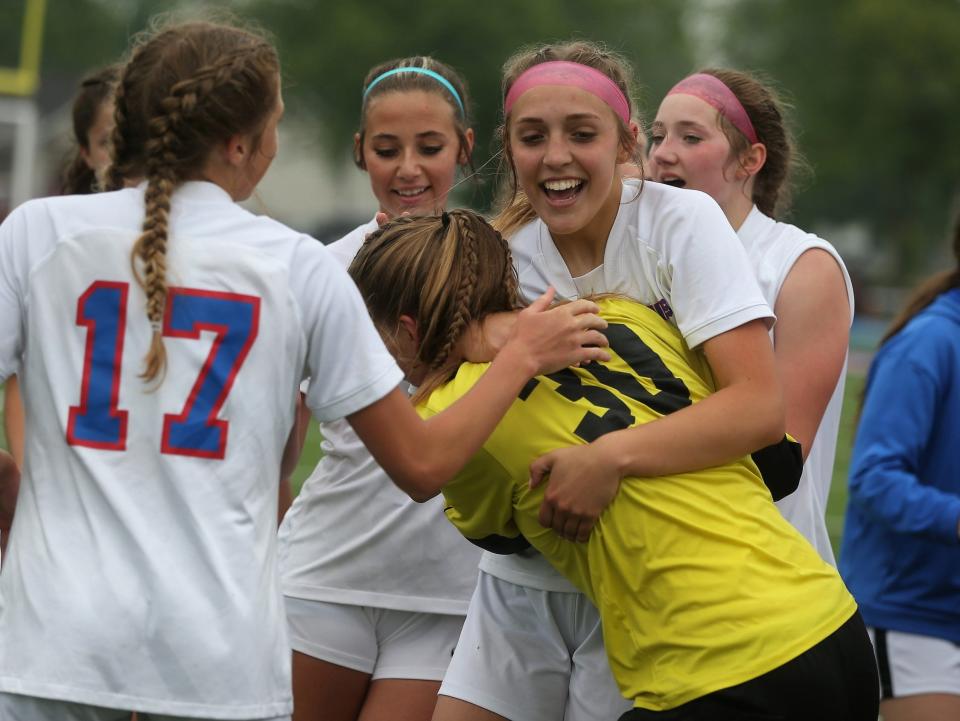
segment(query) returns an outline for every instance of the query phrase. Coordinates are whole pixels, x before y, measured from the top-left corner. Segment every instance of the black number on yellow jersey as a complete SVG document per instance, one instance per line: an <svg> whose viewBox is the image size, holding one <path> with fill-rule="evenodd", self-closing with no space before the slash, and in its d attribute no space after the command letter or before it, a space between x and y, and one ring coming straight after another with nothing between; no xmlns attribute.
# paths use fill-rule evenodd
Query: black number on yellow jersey
<svg viewBox="0 0 960 721"><path fill-rule="evenodd" d="M604 434L629 427L635 422L635 418L625 403L607 388L613 388L625 396L641 403L661 414L666 415L691 404L689 390L682 380L674 375L659 356L630 328L624 324L610 323L605 332L611 348L637 375L614 369L604 364L594 363L585 368L602 386L583 384L581 377L569 368L546 376L558 384L555 392L572 401L587 399L595 406L608 409L602 416L588 410L574 431L577 436L590 443ZM660 393L654 394L647 390L637 376L648 378ZM520 397L525 400L535 386L528 383Z"/></svg>

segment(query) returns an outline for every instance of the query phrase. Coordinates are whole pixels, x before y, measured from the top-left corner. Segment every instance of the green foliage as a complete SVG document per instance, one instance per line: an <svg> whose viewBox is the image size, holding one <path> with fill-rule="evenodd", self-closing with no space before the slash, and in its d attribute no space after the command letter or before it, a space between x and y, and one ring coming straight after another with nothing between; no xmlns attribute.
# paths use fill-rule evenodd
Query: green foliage
<svg viewBox="0 0 960 721"><path fill-rule="evenodd" d="M634 63L640 85L661 89L690 69L692 55L683 30L683 12L688 3L647 0L595 0L589 3L570 0L529 0L525 2L454 0L422 9L401 0L367 0L355 3L331 3L322 5L308 0L263 0L250 4L250 9L276 36L281 52L287 91L294 109L297 104L322 118L323 139L328 149L348 154L358 122L363 79L371 66L392 58L421 54L433 55L456 68L465 77L474 100L476 130L479 141L475 159L478 166L495 152L494 131L500 120L500 75L503 62L522 46L579 37L602 42L627 56ZM489 187L484 188L484 197L489 199Z"/></svg>
<svg viewBox="0 0 960 721"><path fill-rule="evenodd" d="M951 200L960 189L960 153L956 152L955 128L960 109L957 81L960 75L960 3L952 0L742 0L734 4L728 16L726 47L734 66L766 70L794 97L802 148L815 169L815 182L803 191L795 211L801 226L820 221L866 220L882 247L893 249L896 272L915 275L926 270L934 248L941 248Z"/></svg>

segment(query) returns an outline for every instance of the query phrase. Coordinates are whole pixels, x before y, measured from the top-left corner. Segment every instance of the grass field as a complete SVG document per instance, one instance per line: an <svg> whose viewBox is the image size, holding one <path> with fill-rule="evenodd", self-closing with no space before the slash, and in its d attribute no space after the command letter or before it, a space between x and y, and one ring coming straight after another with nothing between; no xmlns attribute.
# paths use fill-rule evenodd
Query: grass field
<svg viewBox="0 0 960 721"><path fill-rule="evenodd" d="M846 477L850 454L853 431L853 417L864 379L862 375L852 373L848 375L833 480L827 514L828 527L835 551L839 551L839 542L842 532L847 493ZM316 464L320 456L320 436L316 422L312 423L308 434L303 453L293 478L295 493L299 489ZM0 423L0 447L7 448L6 439Z"/></svg>

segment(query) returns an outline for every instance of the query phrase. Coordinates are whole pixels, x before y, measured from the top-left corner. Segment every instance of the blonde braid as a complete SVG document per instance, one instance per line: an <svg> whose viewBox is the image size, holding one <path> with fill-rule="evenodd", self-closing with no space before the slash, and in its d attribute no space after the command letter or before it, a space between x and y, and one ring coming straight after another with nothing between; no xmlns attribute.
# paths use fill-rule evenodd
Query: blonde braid
<svg viewBox="0 0 960 721"><path fill-rule="evenodd" d="M452 211L448 214L450 221L443 242L457 244L457 231L460 233L461 245L466 261L461 265L462 273L456 296L453 316L449 325L444 343L430 366L431 370L437 370L444 365L469 324L473 319L474 294L478 279L479 259L477 236L468 216L464 216L460 211Z"/></svg>
<svg viewBox="0 0 960 721"><path fill-rule="evenodd" d="M162 336L163 317L167 295L166 272L166 256L169 228L170 199L179 181L175 168L179 160L176 151L179 140L176 131L182 117L180 98L168 97L161 104L167 114L152 118L148 125L151 137L145 145L148 183L145 193L145 216L142 233L134 245L131 261L138 281L146 294L146 312L152 328L151 343L145 358L145 367L140 377L148 381L161 380L166 368L166 354ZM138 257L143 266L143 277L138 273L135 261Z"/></svg>

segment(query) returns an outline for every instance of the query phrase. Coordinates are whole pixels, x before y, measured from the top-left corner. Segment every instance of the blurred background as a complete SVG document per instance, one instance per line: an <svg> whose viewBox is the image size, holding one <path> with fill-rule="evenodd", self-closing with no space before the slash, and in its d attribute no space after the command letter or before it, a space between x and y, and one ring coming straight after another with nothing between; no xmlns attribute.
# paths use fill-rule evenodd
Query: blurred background
<svg viewBox="0 0 960 721"><path fill-rule="evenodd" d="M239 0L227 3L160 0L0 0L0 216L27 197L53 193L68 146L70 104L82 75L121 58L129 41L156 13L225 7L271 31L282 56L287 112L281 130L281 152L251 205L327 242L369 218L374 208L366 176L354 167L350 153L358 119L363 77L372 65L393 57L430 53L463 73L474 97L478 168L493 155L500 108L500 68L505 59L523 45L576 37L602 41L635 64L641 112L650 120L663 93L681 77L700 67L720 64L758 72L773 82L793 107L793 124L811 171L799 179L790 221L831 241L845 258L856 286L857 315L852 338L850 393L857 394L874 342L909 286L947 262L947 231L960 191L960 0L449 0L428 3L421 0ZM496 158L474 183L463 183L455 203L487 210L493 193ZM844 485L849 428L841 438L835 487Z"/></svg>

